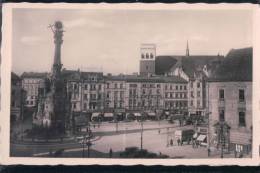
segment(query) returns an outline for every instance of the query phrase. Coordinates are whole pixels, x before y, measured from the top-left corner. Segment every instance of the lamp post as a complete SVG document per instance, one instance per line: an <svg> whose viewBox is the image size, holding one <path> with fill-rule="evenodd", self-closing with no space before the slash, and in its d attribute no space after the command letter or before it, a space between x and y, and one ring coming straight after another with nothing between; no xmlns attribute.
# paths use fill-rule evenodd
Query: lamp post
<svg viewBox="0 0 260 173"><path fill-rule="evenodd" d="M142 111L141 118L141 147L140 147L142 151L143 149L143 114L144 114Z"/></svg>

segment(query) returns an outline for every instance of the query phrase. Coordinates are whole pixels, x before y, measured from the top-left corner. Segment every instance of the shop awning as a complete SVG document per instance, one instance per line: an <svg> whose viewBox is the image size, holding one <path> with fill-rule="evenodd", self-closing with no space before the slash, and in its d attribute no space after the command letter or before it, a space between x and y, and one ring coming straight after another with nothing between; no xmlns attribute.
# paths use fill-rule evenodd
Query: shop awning
<svg viewBox="0 0 260 173"><path fill-rule="evenodd" d="M148 112L148 116L155 116L157 115L153 112Z"/></svg>
<svg viewBox="0 0 260 173"><path fill-rule="evenodd" d="M113 117L114 116L113 113L104 113L104 117Z"/></svg>
<svg viewBox="0 0 260 173"><path fill-rule="evenodd" d="M98 112L94 112L93 114L92 112L92 117L97 117L101 114Z"/></svg>
<svg viewBox="0 0 260 173"><path fill-rule="evenodd" d="M206 139L206 135L198 135L200 136L196 139L199 141L204 141Z"/></svg>
<svg viewBox="0 0 260 173"><path fill-rule="evenodd" d="M139 117L141 116L141 113L134 113L134 116Z"/></svg>

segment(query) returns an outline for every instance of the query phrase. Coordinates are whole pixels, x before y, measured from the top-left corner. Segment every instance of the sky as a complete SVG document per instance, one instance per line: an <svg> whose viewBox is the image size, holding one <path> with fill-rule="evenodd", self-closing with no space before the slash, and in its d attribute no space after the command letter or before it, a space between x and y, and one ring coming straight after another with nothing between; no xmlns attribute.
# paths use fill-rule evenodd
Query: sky
<svg viewBox="0 0 260 173"><path fill-rule="evenodd" d="M190 55L226 55L231 48L240 48L252 46L252 11L248 10L161 10L127 10L97 9L78 10L72 9L13 9L12 56L12 70L18 74L31 71L38 72L47 72L51 70L54 54L54 49L53 34L48 26L58 20L63 22L65 33L64 31L61 59L64 68L69 69L80 69L83 71L103 71L104 73L121 74L119 73L129 74L139 71L140 47L142 43L151 43L156 44L156 55L185 55L187 39L189 43Z"/></svg>

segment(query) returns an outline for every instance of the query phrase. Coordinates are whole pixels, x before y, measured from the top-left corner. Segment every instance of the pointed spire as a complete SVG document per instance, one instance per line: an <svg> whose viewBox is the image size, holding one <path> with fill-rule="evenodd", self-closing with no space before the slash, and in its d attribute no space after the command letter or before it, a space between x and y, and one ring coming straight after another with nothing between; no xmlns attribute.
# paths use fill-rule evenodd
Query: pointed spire
<svg viewBox="0 0 260 173"><path fill-rule="evenodd" d="M187 41L186 54L186 56L189 56L189 50L188 39Z"/></svg>

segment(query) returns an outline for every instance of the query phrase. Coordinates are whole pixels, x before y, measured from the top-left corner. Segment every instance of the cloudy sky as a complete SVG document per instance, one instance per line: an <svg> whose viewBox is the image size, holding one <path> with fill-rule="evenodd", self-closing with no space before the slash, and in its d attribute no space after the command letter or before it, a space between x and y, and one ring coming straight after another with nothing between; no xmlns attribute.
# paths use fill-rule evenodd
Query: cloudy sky
<svg viewBox="0 0 260 173"><path fill-rule="evenodd" d="M54 49L53 34L47 26L57 20L63 21L65 31L64 36L64 42L62 46L62 59L63 67L69 69L81 69L85 71L103 71L105 74L109 72L114 74L139 72L140 46L143 43L155 43L157 46L157 55L185 55L186 41L189 40L190 50L190 55L215 55L219 53L224 55L232 48L239 48L252 46L252 12L248 10L213 10L209 11L205 10L177 10L114 10L108 9L98 10L90 9L86 10L38 9L14 9L13 12L13 71L19 74L25 71L50 71L53 60Z"/></svg>

